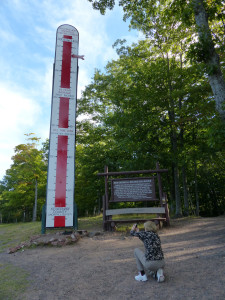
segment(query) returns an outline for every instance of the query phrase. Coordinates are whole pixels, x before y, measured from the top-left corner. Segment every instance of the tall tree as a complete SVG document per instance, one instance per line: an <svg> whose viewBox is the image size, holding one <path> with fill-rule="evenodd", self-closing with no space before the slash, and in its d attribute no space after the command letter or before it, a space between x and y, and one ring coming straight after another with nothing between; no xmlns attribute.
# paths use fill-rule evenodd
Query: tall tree
<svg viewBox="0 0 225 300"><path fill-rule="evenodd" d="M150 0L120 0L119 5L123 7L124 13L124 20L130 18L130 26L139 29L152 39L157 35L161 37L165 42L166 36L170 35L169 40L167 39L167 49L161 49L166 52L176 49L178 41L189 42L189 56L192 60L192 64L195 60L205 63L206 70L216 103L216 107L223 121L225 120L225 81L223 75L218 52L218 48L221 47L224 49L224 21L223 17L225 10L225 2L220 0L193 0L189 1L183 0L164 0L160 1ZM93 8L99 10L103 15L107 9L113 9L116 0L87 0L93 3ZM215 35L213 31L216 27L221 29L216 31ZM182 39L180 36L181 31L184 34ZM195 31L192 30L195 24ZM170 50L168 48L170 42Z"/></svg>
<svg viewBox="0 0 225 300"><path fill-rule="evenodd" d="M211 118L214 112L212 107L213 103L210 99L210 91L205 79L203 70L189 65L181 69L180 62L173 58L160 58L157 53L152 54L149 41L143 41L132 47L121 47L118 51L121 59L109 63L106 68L106 75L96 71L93 83L87 87L80 102L80 112L86 111L93 115L97 127L102 125L102 133L105 129L104 141L107 149L107 138L110 142L109 146L113 145L113 151L117 153L116 167L126 169L145 168L154 167L157 160L165 167L172 166L171 171L174 184L174 193L176 201L176 216L182 215L182 206L180 194L179 169L190 160L190 156L184 154L190 145L188 136L195 124ZM178 138L182 128L183 133L182 150ZM86 135L88 141L90 136ZM197 78L201 78L200 82Z"/></svg>
<svg viewBox="0 0 225 300"><path fill-rule="evenodd" d="M38 205L39 216L41 207L44 201L46 182L46 178L47 166L44 160L42 150L38 150L37 146L39 139L32 134L28 134L28 144L21 144L15 147L15 153L12 158L13 162L10 168L6 172L6 174L3 180L4 186L2 197L5 203L5 208L10 211L14 219L21 220L36 220L37 208ZM37 199L37 182L39 189L39 196Z"/></svg>

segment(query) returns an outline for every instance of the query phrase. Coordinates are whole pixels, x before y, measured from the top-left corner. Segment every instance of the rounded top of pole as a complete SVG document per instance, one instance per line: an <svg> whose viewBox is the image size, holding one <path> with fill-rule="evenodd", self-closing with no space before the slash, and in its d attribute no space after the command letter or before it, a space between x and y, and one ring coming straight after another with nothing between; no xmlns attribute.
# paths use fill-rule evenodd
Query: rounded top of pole
<svg viewBox="0 0 225 300"><path fill-rule="evenodd" d="M64 24L60 25L57 29L57 33L64 33L65 35L68 34L72 34L74 33L79 36L79 32L78 31L74 26L67 24Z"/></svg>

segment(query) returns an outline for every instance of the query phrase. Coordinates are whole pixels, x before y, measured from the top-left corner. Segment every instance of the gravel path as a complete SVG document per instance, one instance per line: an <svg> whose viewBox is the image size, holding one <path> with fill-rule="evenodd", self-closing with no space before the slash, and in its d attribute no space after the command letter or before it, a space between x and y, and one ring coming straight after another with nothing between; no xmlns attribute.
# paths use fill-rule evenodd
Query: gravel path
<svg viewBox="0 0 225 300"><path fill-rule="evenodd" d="M225 216L214 218L204 218L173 220L172 225L159 231L166 262L165 274L166 278L165 282L157 283L152 277L146 282L135 282L134 277L137 272L133 252L135 247L143 248L142 243L137 238L119 233L105 233L98 236L81 238L76 244L62 247L39 247L12 254L1 254L0 259L26 270L30 275L30 285L24 295L17 299L38 300L68 300L72 299L79 300L108 300L137 299L141 300L158 299L162 300L175 299L179 300L188 299L207 299L211 300L220 299L225 300Z"/></svg>

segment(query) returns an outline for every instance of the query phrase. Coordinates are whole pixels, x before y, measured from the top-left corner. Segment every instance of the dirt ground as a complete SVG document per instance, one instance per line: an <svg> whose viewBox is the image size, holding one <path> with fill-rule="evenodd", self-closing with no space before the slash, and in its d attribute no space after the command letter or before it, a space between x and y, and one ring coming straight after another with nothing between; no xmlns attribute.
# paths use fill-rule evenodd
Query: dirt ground
<svg viewBox="0 0 225 300"><path fill-rule="evenodd" d="M38 247L34 249L27 249L23 252L17 252L13 254L1 254L0 259L6 261L27 271L30 275L30 285L24 294L17 299L38 300L56 300L60 299L91 300L154 299L199 299L204 300L225 299L225 216L214 218L205 218L174 220L169 228L164 228L159 231L166 263L165 271L166 281L158 284L152 277L146 282L136 282L133 277L137 274L133 251L135 247L143 248L141 241L137 238L122 233L105 233L97 236L81 238L76 244L62 247Z"/></svg>

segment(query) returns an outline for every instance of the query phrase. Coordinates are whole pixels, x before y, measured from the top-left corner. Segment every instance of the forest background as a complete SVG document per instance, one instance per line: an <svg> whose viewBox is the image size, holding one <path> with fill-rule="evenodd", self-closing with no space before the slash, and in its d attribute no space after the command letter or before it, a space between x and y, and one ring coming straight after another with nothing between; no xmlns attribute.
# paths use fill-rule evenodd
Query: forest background
<svg viewBox="0 0 225 300"><path fill-rule="evenodd" d="M225 2L220 0L200 0L184 1L120 0L119 2L124 11L124 19L129 19L131 28L139 29L147 38L128 47L125 40L117 40L114 45L120 58L107 63L104 72L96 71L91 84L87 86L78 101L77 116L82 116L81 121L77 121L76 146L76 157L75 200L77 204L79 216L96 214L101 211L101 200L104 193L104 180L96 175L103 171L106 164L110 171L123 171L153 169L158 161L161 168L168 169L168 176L162 175L164 190L167 194L171 214L178 217L184 215L216 216L225 213L225 110L224 106L225 94L224 76L225 72ZM48 150L48 140L40 146L38 137L33 134L27 134L27 143L16 146L12 164L0 184L0 223L36 220L41 219L41 208L45 202L47 178ZM104 14L107 9L113 9L114 0L87 0L93 3L93 8ZM34 204L37 199L37 208Z"/></svg>

